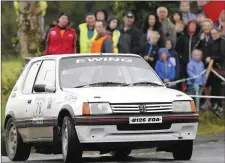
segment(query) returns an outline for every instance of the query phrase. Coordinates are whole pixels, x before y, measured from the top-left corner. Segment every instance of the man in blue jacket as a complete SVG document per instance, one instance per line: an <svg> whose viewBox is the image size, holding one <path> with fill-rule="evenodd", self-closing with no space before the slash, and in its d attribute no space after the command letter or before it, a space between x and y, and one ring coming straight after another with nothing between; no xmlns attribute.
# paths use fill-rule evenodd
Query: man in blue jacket
<svg viewBox="0 0 225 163"><path fill-rule="evenodd" d="M170 81L172 81L176 78L175 77L176 74L174 65L170 62L169 58L170 56L169 52L167 48L160 48L158 52L159 57L158 55L159 60L156 62L155 69L156 72L161 79L162 80L166 83Z"/></svg>

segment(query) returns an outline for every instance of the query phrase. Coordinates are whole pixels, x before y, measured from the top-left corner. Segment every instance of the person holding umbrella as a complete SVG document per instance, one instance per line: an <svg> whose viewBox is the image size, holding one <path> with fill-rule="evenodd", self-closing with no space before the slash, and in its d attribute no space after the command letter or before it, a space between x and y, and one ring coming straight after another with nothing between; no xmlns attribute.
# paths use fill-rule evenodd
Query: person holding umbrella
<svg viewBox="0 0 225 163"><path fill-rule="evenodd" d="M204 12L207 16L208 18L212 20L215 25L218 29L222 30L222 35L225 35L225 1L211 1L207 3L202 7Z"/></svg>

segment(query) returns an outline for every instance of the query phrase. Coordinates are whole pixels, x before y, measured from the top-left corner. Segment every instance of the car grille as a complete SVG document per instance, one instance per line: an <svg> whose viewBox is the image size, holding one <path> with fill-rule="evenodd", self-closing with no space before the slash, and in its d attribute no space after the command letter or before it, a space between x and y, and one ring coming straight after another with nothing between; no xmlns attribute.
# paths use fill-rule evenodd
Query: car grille
<svg viewBox="0 0 225 163"><path fill-rule="evenodd" d="M113 113L119 114L128 113L149 113L168 112L172 112L172 103L148 103L132 104L133 103L127 104L121 104L123 103L117 104L113 103L111 104L110 104L112 108ZM145 107L144 110L140 108L140 106L144 106Z"/></svg>

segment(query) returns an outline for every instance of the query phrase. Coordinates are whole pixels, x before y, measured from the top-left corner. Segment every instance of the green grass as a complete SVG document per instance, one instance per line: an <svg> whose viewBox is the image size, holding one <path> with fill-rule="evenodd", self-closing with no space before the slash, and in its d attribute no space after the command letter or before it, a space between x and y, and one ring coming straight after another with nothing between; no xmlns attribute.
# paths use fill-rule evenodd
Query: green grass
<svg viewBox="0 0 225 163"><path fill-rule="evenodd" d="M6 77L13 74L11 73L16 71L18 71L22 68L23 64L21 60L18 58L9 58L7 59L2 59L2 63L1 61L2 67L2 76L3 80L5 76Z"/></svg>
<svg viewBox="0 0 225 163"><path fill-rule="evenodd" d="M18 77L17 75L21 70L21 69L23 66L23 62L18 58L8 58L2 60L2 98L1 102L2 110L2 125L4 121L5 106L7 101L7 99ZM225 130L224 126L225 122L224 118L220 118L216 117L213 113L209 112L201 112L200 115L198 133L198 135L202 135L213 134L219 133L225 131Z"/></svg>
<svg viewBox="0 0 225 163"><path fill-rule="evenodd" d="M2 117L1 126L2 126L4 122L5 108L6 103L9 95L17 79L22 67L23 67L23 64L21 60L22 59L9 57L7 58L3 58L1 62L2 68L1 81L2 79L1 102L1 119Z"/></svg>
<svg viewBox="0 0 225 163"><path fill-rule="evenodd" d="M215 116L215 114L209 111L207 112L200 112L199 125L198 129L198 133L199 137L201 135L212 135L223 132L225 131L225 125L224 127L225 121L224 117L218 118L220 117Z"/></svg>

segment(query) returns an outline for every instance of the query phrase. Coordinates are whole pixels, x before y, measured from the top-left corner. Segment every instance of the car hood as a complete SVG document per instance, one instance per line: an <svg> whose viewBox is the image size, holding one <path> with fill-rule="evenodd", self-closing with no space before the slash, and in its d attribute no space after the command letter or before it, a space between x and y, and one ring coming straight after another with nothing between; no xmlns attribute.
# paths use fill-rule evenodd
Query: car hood
<svg viewBox="0 0 225 163"><path fill-rule="evenodd" d="M172 102L176 100L192 100L191 97L179 91L172 89L171 89L164 87L142 87L138 86L140 87L99 87L77 88L70 88L62 89L66 92L72 93L76 96L81 96L85 98L90 102L100 102L119 103L135 103L144 102L142 103L149 102Z"/></svg>

